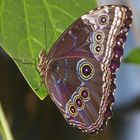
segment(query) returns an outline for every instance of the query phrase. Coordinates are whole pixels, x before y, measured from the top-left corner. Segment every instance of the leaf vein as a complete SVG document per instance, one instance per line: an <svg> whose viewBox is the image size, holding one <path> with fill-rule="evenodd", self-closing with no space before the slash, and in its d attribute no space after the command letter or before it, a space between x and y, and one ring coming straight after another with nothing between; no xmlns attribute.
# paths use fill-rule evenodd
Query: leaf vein
<svg viewBox="0 0 140 140"><path fill-rule="evenodd" d="M34 58L32 47L31 38L30 30L29 26L28 17L28 13L26 5L28 5L25 3L27 2L23 0L23 4L24 8L23 6L25 15L25 20L27 32L27 39L29 44L29 48L31 53L32 58ZM37 79L37 80L39 84L39 80L37 71L35 72Z"/></svg>
<svg viewBox="0 0 140 140"><path fill-rule="evenodd" d="M51 24L53 27L54 28L55 28L54 21L52 17L52 15L51 11L49 7L49 5L47 1L48 0L43 0L43 2L45 5L48 12L48 16L50 20Z"/></svg>
<svg viewBox="0 0 140 140"><path fill-rule="evenodd" d="M68 16L74 20L77 18L75 17L69 13L58 7L54 5L49 4L50 6L54 8Z"/></svg>

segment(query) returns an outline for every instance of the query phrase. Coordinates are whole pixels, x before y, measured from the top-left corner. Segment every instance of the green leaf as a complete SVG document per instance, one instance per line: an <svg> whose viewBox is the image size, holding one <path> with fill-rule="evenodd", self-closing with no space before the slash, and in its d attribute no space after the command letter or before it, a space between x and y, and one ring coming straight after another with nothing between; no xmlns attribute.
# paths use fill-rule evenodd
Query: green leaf
<svg viewBox="0 0 140 140"><path fill-rule="evenodd" d="M124 60L125 63L131 63L136 64L140 64L140 48L137 48L133 50L127 55L129 56L126 56L126 58Z"/></svg>
<svg viewBox="0 0 140 140"><path fill-rule="evenodd" d="M24 60L28 60L33 63L33 59L38 60L39 53L44 47L50 48L55 41L64 30L74 21L80 16L86 12L90 10L95 8L96 4L96 0L38 0L0 0L0 44L7 53L13 58L17 59L17 61L14 60L20 70L31 87L36 93L39 98L43 99L47 96L47 92L44 83L40 88L41 79L35 65L27 64L21 62ZM46 29L47 39L45 36L45 32L44 23L46 23ZM56 26L57 26L56 32L54 33ZM37 91L34 90L39 87ZM47 42L47 46L46 43L44 43Z"/></svg>

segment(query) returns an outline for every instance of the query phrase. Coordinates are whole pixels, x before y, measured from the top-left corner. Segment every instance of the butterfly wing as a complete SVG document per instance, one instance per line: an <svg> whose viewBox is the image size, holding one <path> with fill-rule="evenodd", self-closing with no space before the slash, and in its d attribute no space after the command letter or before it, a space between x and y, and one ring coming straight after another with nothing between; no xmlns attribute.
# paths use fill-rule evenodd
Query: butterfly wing
<svg viewBox="0 0 140 140"><path fill-rule="evenodd" d="M48 59L64 57L71 56L73 56L80 53L82 55L87 52L92 52L92 53L98 60L103 62L108 65L110 65L113 56L110 56L114 53L113 52L117 54L119 60L123 53L123 47L125 40L126 42L126 37L131 25L132 19L132 12L127 8L129 7L118 5L109 5L107 6L103 6L96 9L90 11L84 15L72 24L60 37L56 42L50 51ZM97 51L100 49L101 47L101 51Z"/></svg>
<svg viewBox="0 0 140 140"><path fill-rule="evenodd" d="M132 13L127 7L123 6L118 6L111 5L109 6L104 6L91 11L87 13L73 23L73 25L68 28L56 42L52 48L48 56L48 62L47 73L45 76L45 82L49 90L49 93L52 99L59 109L69 124L76 126L80 129L82 129L87 132L93 133L97 132L105 126L106 122L111 115L111 111L110 109L111 105L114 101L113 92L115 88L114 80L116 76L115 77L115 73L120 64L120 60L123 53L123 46L132 21Z"/></svg>
<svg viewBox="0 0 140 140"><path fill-rule="evenodd" d="M109 69L109 68L104 65L99 63L95 58L85 57L81 56L83 57L73 58L68 58L60 59L57 61L52 62L50 65L49 73L47 75L45 83L46 83L50 92L49 93L52 99L60 110L69 124L75 125L80 129L84 129L84 130L89 132L93 132L101 128L105 122L107 118L111 116L110 106L114 99L111 93L112 93L111 88L112 84L111 79L111 73ZM86 69L89 70L89 73L86 72ZM104 72L103 74L103 70L105 70Z"/></svg>

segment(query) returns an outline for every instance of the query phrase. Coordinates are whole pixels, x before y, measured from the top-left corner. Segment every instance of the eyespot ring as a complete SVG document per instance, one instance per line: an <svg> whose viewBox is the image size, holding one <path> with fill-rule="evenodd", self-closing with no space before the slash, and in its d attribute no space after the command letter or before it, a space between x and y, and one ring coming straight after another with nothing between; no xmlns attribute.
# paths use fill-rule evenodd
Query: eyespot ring
<svg viewBox="0 0 140 140"><path fill-rule="evenodd" d="M77 71L80 76L83 80L87 80L91 79L95 72L94 66L89 62L84 59L81 59L77 64Z"/></svg>
<svg viewBox="0 0 140 140"><path fill-rule="evenodd" d="M83 101L82 102L82 98L78 95L74 97L74 103L77 108L77 109L81 110L84 109L85 105Z"/></svg>
<svg viewBox="0 0 140 140"><path fill-rule="evenodd" d="M94 34L94 38L96 42L101 42L104 38L104 33L101 31L99 31Z"/></svg>
<svg viewBox="0 0 140 140"><path fill-rule="evenodd" d="M82 99L87 101L91 98L90 97L89 89L85 87L81 87L79 90L79 94Z"/></svg>
<svg viewBox="0 0 140 140"><path fill-rule="evenodd" d="M95 44L94 46L93 42L90 46L90 51L95 55L102 55L102 54L104 50L103 45L99 44Z"/></svg>
<svg viewBox="0 0 140 140"><path fill-rule="evenodd" d="M99 24L102 25L107 25L109 22L109 17L106 15L101 15L98 19Z"/></svg>
<svg viewBox="0 0 140 140"><path fill-rule="evenodd" d="M69 113L74 117L77 116L78 113L76 108L73 103L69 103L68 108Z"/></svg>

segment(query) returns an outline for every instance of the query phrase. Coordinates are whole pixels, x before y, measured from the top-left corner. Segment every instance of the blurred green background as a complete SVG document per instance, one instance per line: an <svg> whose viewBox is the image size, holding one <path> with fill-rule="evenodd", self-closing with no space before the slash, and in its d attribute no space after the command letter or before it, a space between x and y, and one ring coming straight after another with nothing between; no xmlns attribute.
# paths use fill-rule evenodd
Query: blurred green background
<svg viewBox="0 0 140 140"><path fill-rule="evenodd" d="M19 70L13 61L6 53L1 47L0 50L0 101L2 105L9 126L12 134L15 140L72 140L125 140L123 139L132 140L140 140L140 134L139 132L140 128L140 64L140 53L139 49L140 43L140 22L139 17L140 11L139 0L132 1L128 0L100 0L97 1L98 6L102 5L111 4L124 4L129 6L132 10L134 14L134 18L132 28L128 36L128 39L125 46L125 52L124 56L127 63L123 63L120 69L117 74L117 89L115 93L115 97L116 101L113 107L113 117L109 121L106 129L105 129L97 135L90 135L83 133L75 128L70 127L65 121L62 116L58 110L52 102L48 95L43 101L39 99L33 91L29 86ZM89 7L96 7L90 4L90 1L85 0L83 5L79 5L82 7L81 14L89 10ZM65 24L59 27L60 30L64 30L68 25L72 23L73 18ZM58 31L57 35L55 37L52 42L57 38L57 36L62 33ZM76 6L75 3L81 1L75 0L72 5ZM65 10L69 10L71 7L65 7ZM131 52L136 48L138 50L133 53ZM0 136L0 140L2 140L2 130ZM76 17L78 17L78 14L72 14ZM65 19L69 19L66 15ZM93 0L93 3L96 3L96 1ZM3 2L0 0L0 4ZM40 37L43 37L43 33ZM39 52L35 52L36 55ZM60 4L58 0L58 5ZM131 57L126 57L129 55ZM42 38L42 42L44 41ZM135 58L135 60L132 59Z"/></svg>

